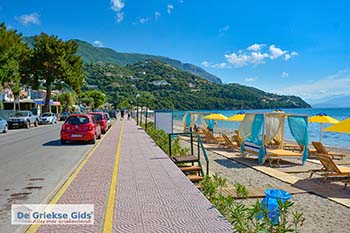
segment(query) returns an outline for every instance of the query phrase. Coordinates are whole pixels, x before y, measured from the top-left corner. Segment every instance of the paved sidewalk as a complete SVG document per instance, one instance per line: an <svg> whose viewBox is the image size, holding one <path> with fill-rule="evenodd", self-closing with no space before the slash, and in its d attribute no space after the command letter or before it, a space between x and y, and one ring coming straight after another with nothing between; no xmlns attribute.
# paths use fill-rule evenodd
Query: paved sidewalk
<svg viewBox="0 0 350 233"><path fill-rule="evenodd" d="M216 232L232 232L230 225L201 193L183 174L159 147L155 145L151 138L141 129L135 126L135 121L123 121L123 127L118 174L116 199L115 200L113 224L113 232ZM46 225L39 228L37 232L103 232L104 219L113 170L122 123L120 121L112 127L111 131L101 143L57 204L95 204L95 224L91 226L87 225L79 226L58 225L54 226Z"/></svg>

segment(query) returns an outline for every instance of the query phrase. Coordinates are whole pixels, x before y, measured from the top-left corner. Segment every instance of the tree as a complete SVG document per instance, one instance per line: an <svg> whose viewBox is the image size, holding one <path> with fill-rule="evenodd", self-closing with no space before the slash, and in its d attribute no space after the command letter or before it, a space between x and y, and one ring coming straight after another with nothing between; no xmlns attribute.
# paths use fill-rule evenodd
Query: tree
<svg viewBox="0 0 350 233"><path fill-rule="evenodd" d="M75 104L77 100L77 96L75 92L65 92L58 96L58 100L62 103L63 107L63 111L67 112L68 111L69 111L71 106Z"/></svg>
<svg viewBox="0 0 350 233"><path fill-rule="evenodd" d="M103 93L97 90L90 90L92 91L87 91L81 95L81 100L87 100L90 102L86 104L90 105L93 109L96 109L103 105L106 101L106 95Z"/></svg>
<svg viewBox="0 0 350 233"><path fill-rule="evenodd" d="M22 41L21 34L19 34L14 30L8 30L3 22L0 25L0 92L3 87L7 87L11 88L15 96L19 95L20 88L21 72L21 67L22 63L26 59L29 52L29 47Z"/></svg>
<svg viewBox="0 0 350 233"><path fill-rule="evenodd" d="M34 37L33 50L33 55L31 61L32 66L31 69L33 75L27 77L31 83L37 84L38 82L42 82L46 88L46 95L44 108L47 112L49 109L49 104L51 97L52 84L54 83L63 82L72 87L73 90L79 94L83 79L82 61L80 57L75 55L78 48L77 42L71 40L66 42L60 39L56 36L49 36L43 32L40 35Z"/></svg>

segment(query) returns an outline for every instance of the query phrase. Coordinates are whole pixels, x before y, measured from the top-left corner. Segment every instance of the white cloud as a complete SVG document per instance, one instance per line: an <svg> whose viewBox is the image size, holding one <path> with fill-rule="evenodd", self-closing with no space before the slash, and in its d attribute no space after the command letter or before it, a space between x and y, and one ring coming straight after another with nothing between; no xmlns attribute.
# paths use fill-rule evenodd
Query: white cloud
<svg viewBox="0 0 350 233"><path fill-rule="evenodd" d="M217 68L222 69L227 68L227 63L223 62L221 63L212 65L213 68Z"/></svg>
<svg viewBox="0 0 350 233"><path fill-rule="evenodd" d="M266 53L256 52L249 53L245 53L241 51L239 51L237 55L236 53L228 54L224 55L227 61L237 68L238 67L242 67L250 64L255 65L261 64L265 63L264 59L270 56Z"/></svg>
<svg viewBox="0 0 350 233"><path fill-rule="evenodd" d="M31 13L33 14L29 14L18 16L15 17L16 20L23 25L26 26L30 24L32 24L36 25L40 24L40 15L37 13Z"/></svg>
<svg viewBox="0 0 350 233"><path fill-rule="evenodd" d="M155 20L156 20L161 16L160 12L156 11L155 10L154 15Z"/></svg>
<svg viewBox="0 0 350 233"><path fill-rule="evenodd" d="M294 51L290 53L287 51L277 47L273 44L267 47L267 44L262 44L254 43L244 50L238 50L238 52L234 52L229 54L225 54L224 56L226 60L229 64L226 68L230 68L232 67L237 68L246 66L251 65L255 66L261 64L265 64L268 58L271 60L276 60L274 59L282 58L287 61L294 57L298 55L298 53Z"/></svg>
<svg viewBox="0 0 350 233"><path fill-rule="evenodd" d="M118 12L116 18L118 23L122 22L124 18L124 12Z"/></svg>
<svg viewBox="0 0 350 233"><path fill-rule="evenodd" d="M173 9L174 9L174 6L170 4L168 4L167 7L167 13L170 15L171 14Z"/></svg>
<svg viewBox="0 0 350 233"><path fill-rule="evenodd" d="M125 6L125 2L124 4L123 0L112 0L110 1L111 5L111 9L116 12L118 12L122 10Z"/></svg>
<svg viewBox="0 0 350 233"><path fill-rule="evenodd" d="M270 57L270 59L274 60L275 59L280 58L278 57L282 56L287 53L287 51L283 51L283 50L277 47L273 44L271 45L270 45L269 49L271 54Z"/></svg>
<svg viewBox="0 0 350 233"><path fill-rule="evenodd" d="M209 66L209 62L208 61L204 61L201 63L204 67L208 67Z"/></svg>
<svg viewBox="0 0 350 233"><path fill-rule="evenodd" d="M287 52L284 57L284 60L287 61L293 57L298 56L298 53L294 51L289 54Z"/></svg>
<svg viewBox="0 0 350 233"><path fill-rule="evenodd" d="M263 60L269 56L267 53L256 52L252 52L251 55L249 63L250 61L250 63L255 65L260 64L262 64L266 62Z"/></svg>
<svg viewBox="0 0 350 233"><path fill-rule="evenodd" d="M146 22L150 21L150 18L140 18L139 21L141 24L148 23Z"/></svg>
<svg viewBox="0 0 350 233"><path fill-rule="evenodd" d="M118 23L122 22L124 18L124 12L122 12L122 10L125 6L125 2L124 4L123 0L112 0L110 1L111 5L111 9L115 12L116 12L116 19Z"/></svg>
<svg viewBox="0 0 350 233"><path fill-rule="evenodd" d="M93 42L93 45L96 47L104 47L103 43L100 41L97 40Z"/></svg>
<svg viewBox="0 0 350 233"><path fill-rule="evenodd" d="M252 45L247 48L248 51L259 51L264 47L267 45L263 44L258 44L256 43Z"/></svg>
<svg viewBox="0 0 350 233"><path fill-rule="evenodd" d="M350 75L347 73L336 73L338 74L328 76L328 77L311 82L307 83L299 84L291 86L277 90L273 90L273 92L290 95L296 95L301 97L307 100L316 100L334 96L341 95L350 95Z"/></svg>
<svg viewBox="0 0 350 233"><path fill-rule="evenodd" d="M230 28L230 26L228 25L225 26L219 29L220 32L225 32L229 30Z"/></svg>
<svg viewBox="0 0 350 233"><path fill-rule="evenodd" d="M286 72L282 72L281 77L284 78L288 78L289 74Z"/></svg>
<svg viewBox="0 0 350 233"><path fill-rule="evenodd" d="M288 61L291 57L291 55L289 54L285 54L284 59L286 61Z"/></svg>
<svg viewBox="0 0 350 233"><path fill-rule="evenodd" d="M244 54L239 54L233 53L231 54L226 54L224 55L228 62L235 66L236 67L242 67L247 65L249 61L250 57L249 56Z"/></svg>
<svg viewBox="0 0 350 233"><path fill-rule="evenodd" d="M247 77L249 78L245 78L244 81L247 82L253 82L257 80L257 78L255 77Z"/></svg>

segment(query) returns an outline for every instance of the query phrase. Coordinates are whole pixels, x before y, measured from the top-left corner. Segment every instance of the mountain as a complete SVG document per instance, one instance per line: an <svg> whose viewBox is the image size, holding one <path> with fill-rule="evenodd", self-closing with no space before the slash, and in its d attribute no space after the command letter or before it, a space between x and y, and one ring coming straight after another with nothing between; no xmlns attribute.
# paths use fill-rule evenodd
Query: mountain
<svg viewBox="0 0 350 233"><path fill-rule="evenodd" d="M350 108L350 104L349 99L350 99L350 95L343 95L339 96L334 96L330 98L326 98L319 100L316 102L312 103L312 106L315 108Z"/></svg>
<svg viewBox="0 0 350 233"><path fill-rule="evenodd" d="M161 62L157 60L147 60L124 66L120 66L113 64L100 63L88 64L84 66L85 78L85 83L83 90L99 89L107 95L109 103L120 103L126 101L131 101L135 105L136 101L144 105L148 104L154 109L198 110L201 109L239 109L284 108L306 108L311 107L299 97L291 96L285 96L268 93L258 89L237 84L218 84L210 82L195 75L181 70L166 63ZM135 98L136 94L141 94L140 98Z"/></svg>
<svg viewBox="0 0 350 233"><path fill-rule="evenodd" d="M168 64L180 70L189 72L209 81L220 84L222 83L222 80L218 77L207 72L203 69L199 67L192 64L186 63L173 59L167 57L143 54L133 53L121 53L109 48L96 47L89 43L81 40L75 40L78 44L78 50L77 54L81 56L85 64L88 64L100 62L114 64L121 66L131 64L145 60L157 60ZM23 37L23 41L30 45L34 42L34 37Z"/></svg>
<svg viewBox="0 0 350 233"><path fill-rule="evenodd" d="M166 57L134 53L121 53L109 48L104 48L96 47L87 42L79 40L75 40L79 44L78 53L83 59L86 64L101 62L115 64L122 66L126 65L131 64L145 60L157 60L168 64L180 70L189 72L209 81L220 84L222 83L221 79L207 72L201 68L197 66L187 63L183 63L180 61Z"/></svg>

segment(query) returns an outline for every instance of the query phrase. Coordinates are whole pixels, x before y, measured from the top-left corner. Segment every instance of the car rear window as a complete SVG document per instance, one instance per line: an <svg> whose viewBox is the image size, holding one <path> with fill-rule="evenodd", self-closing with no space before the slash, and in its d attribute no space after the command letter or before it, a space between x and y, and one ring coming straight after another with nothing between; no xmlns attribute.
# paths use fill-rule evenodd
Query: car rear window
<svg viewBox="0 0 350 233"><path fill-rule="evenodd" d="M102 115L100 114L94 114L95 118L97 121L101 121L102 119Z"/></svg>
<svg viewBox="0 0 350 233"><path fill-rule="evenodd" d="M69 117L67 121L67 124L77 125L84 124L88 124L89 122L89 118L85 116L72 116L74 117Z"/></svg>

